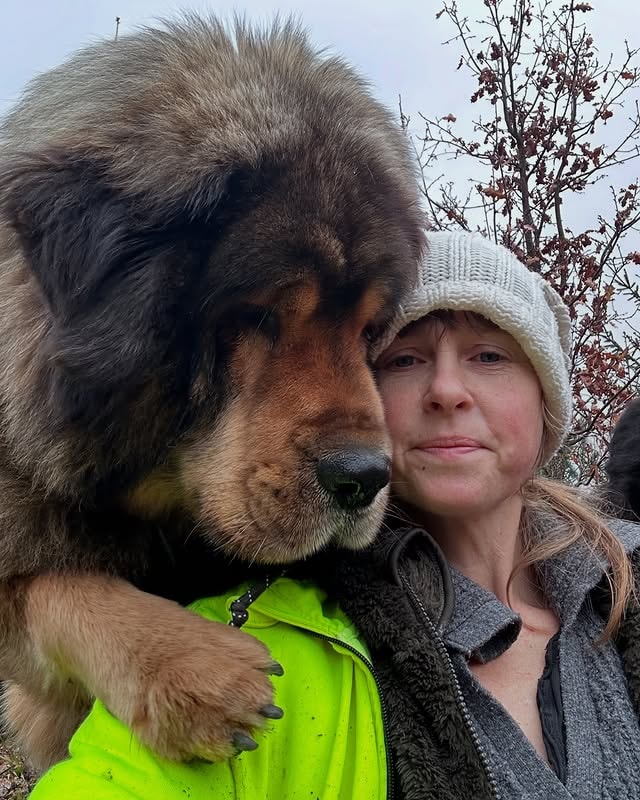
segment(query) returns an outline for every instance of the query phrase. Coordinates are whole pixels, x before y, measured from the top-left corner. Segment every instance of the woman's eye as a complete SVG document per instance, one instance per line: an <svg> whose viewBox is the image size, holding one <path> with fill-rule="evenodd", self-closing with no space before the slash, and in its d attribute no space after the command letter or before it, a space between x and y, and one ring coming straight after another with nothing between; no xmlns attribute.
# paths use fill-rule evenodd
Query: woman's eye
<svg viewBox="0 0 640 800"><path fill-rule="evenodd" d="M483 351L477 356L478 360L482 363L496 363L500 361L504 360L504 356L501 354L494 351Z"/></svg>
<svg viewBox="0 0 640 800"><path fill-rule="evenodd" d="M406 368L412 366L416 363L416 357L412 355L406 354L402 354L392 358L387 364L387 367L396 368Z"/></svg>

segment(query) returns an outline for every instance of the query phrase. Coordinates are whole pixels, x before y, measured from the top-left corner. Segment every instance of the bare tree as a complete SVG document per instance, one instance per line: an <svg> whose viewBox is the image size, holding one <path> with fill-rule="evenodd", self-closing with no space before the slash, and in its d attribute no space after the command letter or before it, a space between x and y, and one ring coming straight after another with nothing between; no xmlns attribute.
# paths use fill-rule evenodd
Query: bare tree
<svg viewBox="0 0 640 800"><path fill-rule="evenodd" d="M484 0L483 18L472 21L460 11L463 5L478 8L476 0L461 4L447 0L437 16L447 19L455 33L447 43L461 46L459 66L475 82L466 134L459 133L465 122L450 114L433 118L421 115L425 125L424 135L415 139L422 170L424 195L434 227L477 229L513 250L529 267L548 278L568 304L576 328L571 370L576 406L575 427L567 448L551 467L552 474L583 484L599 479L611 425L630 396L640 390L640 313L639 264L640 182L627 177L639 169L640 134L638 50L627 45L619 64L601 59L585 22L592 6L574 1L561 6L552 0ZM456 159L456 173L463 163L469 178L463 183L443 178L452 167L442 161Z"/></svg>

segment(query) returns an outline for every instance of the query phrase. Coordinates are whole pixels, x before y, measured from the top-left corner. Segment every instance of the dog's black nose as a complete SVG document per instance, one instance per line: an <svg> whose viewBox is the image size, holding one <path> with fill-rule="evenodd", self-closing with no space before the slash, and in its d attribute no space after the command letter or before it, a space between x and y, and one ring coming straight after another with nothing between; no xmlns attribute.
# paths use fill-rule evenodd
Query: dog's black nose
<svg viewBox="0 0 640 800"><path fill-rule="evenodd" d="M370 504L378 492L388 484L390 477L390 458L379 449L363 448L354 448L349 450L334 452L321 457L318 461L316 470L319 483L334 499L342 509L352 509L364 507Z"/></svg>

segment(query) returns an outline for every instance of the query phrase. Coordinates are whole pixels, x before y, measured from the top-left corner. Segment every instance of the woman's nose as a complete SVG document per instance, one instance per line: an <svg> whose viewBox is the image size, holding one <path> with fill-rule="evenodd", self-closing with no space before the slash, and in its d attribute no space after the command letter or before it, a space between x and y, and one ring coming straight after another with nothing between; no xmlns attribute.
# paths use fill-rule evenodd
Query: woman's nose
<svg viewBox="0 0 640 800"><path fill-rule="evenodd" d="M438 358L434 360L433 369L424 396L424 405L426 409L450 411L459 408L463 409L473 404L472 396L465 380L464 372L457 359L445 358Z"/></svg>

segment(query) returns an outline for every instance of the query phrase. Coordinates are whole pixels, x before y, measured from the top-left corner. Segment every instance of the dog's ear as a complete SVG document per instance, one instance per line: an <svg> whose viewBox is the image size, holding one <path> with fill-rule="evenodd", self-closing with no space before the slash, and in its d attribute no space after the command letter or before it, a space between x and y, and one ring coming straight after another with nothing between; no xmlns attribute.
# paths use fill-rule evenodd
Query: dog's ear
<svg viewBox="0 0 640 800"><path fill-rule="evenodd" d="M2 177L2 213L18 234L27 261L40 286L51 313L50 360L52 364L51 400L63 420L99 424L140 395L146 380L166 381L163 392L178 391L187 378L189 367L181 354L190 352L190 314L179 313L196 284L204 254L202 239L183 229L176 219L164 227L158 222L150 222L142 198L127 197L109 182L100 165L67 155L53 155L17 161Z"/></svg>
<svg viewBox="0 0 640 800"><path fill-rule="evenodd" d="M73 157L52 155L27 157L14 163L3 175L3 210L18 234L29 265L37 279L56 319L67 319L81 306L84 298L112 266L115 251L126 234L127 209L115 192L109 190L103 180L98 180L98 167Z"/></svg>

